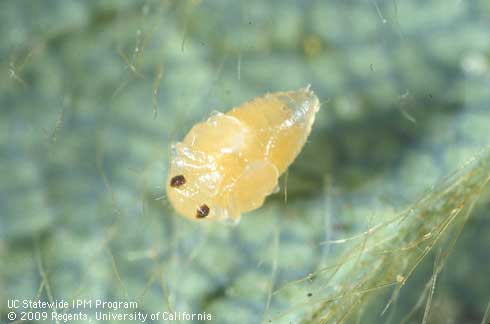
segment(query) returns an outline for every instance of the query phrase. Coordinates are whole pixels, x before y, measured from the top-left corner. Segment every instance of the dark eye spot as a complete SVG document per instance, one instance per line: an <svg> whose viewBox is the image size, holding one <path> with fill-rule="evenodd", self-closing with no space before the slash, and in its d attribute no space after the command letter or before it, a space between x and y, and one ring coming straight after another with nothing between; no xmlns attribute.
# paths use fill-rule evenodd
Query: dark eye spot
<svg viewBox="0 0 490 324"><path fill-rule="evenodd" d="M176 176L175 176L171 179L170 184L171 187L179 187L185 184L186 183L186 179L185 178L183 175L178 175Z"/></svg>
<svg viewBox="0 0 490 324"><path fill-rule="evenodd" d="M196 218L202 218L206 217L209 213L210 209L206 204L202 204L197 210L196 214Z"/></svg>
<svg viewBox="0 0 490 324"><path fill-rule="evenodd" d="M312 297L313 294L312 293L308 293L307 295L308 297Z"/></svg>

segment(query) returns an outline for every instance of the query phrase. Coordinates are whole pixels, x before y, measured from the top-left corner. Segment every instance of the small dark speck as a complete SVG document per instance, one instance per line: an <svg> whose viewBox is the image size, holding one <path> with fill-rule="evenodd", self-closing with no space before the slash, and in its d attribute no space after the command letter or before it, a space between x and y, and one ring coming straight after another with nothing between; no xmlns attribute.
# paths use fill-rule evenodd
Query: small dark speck
<svg viewBox="0 0 490 324"><path fill-rule="evenodd" d="M196 218L202 218L206 217L209 213L210 211L209 207L205 204L202 204L197 210L196 214Z"/></svg>
<svg viewBox="0 0 490 324"><path fill-rule="evenodd" d="M307 295L308 297L312 297L313 294L312 293L308 293Z"/></svg>
<svg viewBox="0 0 490 324"><path fill-rule="evenodd" d="M186 179L185 178L183 175L178 175L176 176L175 176L171 179L170 184L171 187L179 187L185 184L186 183Z"/></svg>

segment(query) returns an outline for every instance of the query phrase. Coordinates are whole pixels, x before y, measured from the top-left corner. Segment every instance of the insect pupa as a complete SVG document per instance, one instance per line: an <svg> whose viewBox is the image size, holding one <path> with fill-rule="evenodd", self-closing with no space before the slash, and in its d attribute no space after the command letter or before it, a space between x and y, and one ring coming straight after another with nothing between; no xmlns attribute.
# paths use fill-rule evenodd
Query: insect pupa
<svg viewBox="0 0 490 324"><path fill-rule="evenodd" d="M309 86L295 91L269 93L251 100L225 113L218 113L193 126L181 142L172 144L167 190L169 200L178 213L188 218L196 220L219 220L237 222L240 218L241 214L259 208L263 204L266 197L276 190L279 177L295 159L304 145L309 135L320 105L318 99Z"/></svg>

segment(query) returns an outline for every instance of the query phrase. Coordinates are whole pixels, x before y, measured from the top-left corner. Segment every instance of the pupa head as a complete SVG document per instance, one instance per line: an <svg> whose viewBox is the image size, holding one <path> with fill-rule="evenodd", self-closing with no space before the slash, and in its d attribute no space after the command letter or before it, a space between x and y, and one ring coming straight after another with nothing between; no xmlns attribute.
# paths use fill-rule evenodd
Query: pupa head
<svg viewBox="0 0 490 324"><path fill-rule="evenodd" d="M211 155L192 149L181 143L177 143L172 146L171 160L167 182L167 195L170 202L180 215L190 219L199 221L204 220L226 220L230 217L228 213L228 209L223 207L221 203L220 189L223 176L222 175L216 161Z"/></svg>

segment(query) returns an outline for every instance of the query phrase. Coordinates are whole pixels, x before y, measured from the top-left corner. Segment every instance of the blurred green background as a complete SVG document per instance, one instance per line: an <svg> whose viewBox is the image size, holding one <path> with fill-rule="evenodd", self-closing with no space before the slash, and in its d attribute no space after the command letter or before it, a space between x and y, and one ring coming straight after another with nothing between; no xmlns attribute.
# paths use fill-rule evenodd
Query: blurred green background
<svg viewBox="0 0 490 324"><path fill-rule="evenodd" d="M490 7L488 0L257 1L0 1L0 321L8 323L7 299L90 299L138 301L139 310L147 313L165 311L208 312L216 323L307 322L309 307L315 304L315 280L306 288L291 289L287 294L276 294L276 289L336 262L345 245L325 242L355 235L411 204L465 161L490 144ZM170 143L179 140L192 126L216 110L225 111L263 93L301 88L309 84L323 103L310 139L282 182L281 192L269 198L262 208L244 216L237 227L189 222L175 214L164 197ZM485 196L468 221L434 291L430 323L481 323L490 297L490 199ZM344 320L362 323L399 322L419 300L423 287L431 278L434 257L429 255L403 287L395 307L380 318L392 290L375 298L382 308L368 308L362 316ZM425 311L422 306L410 319L419 324Z"/></svg>

